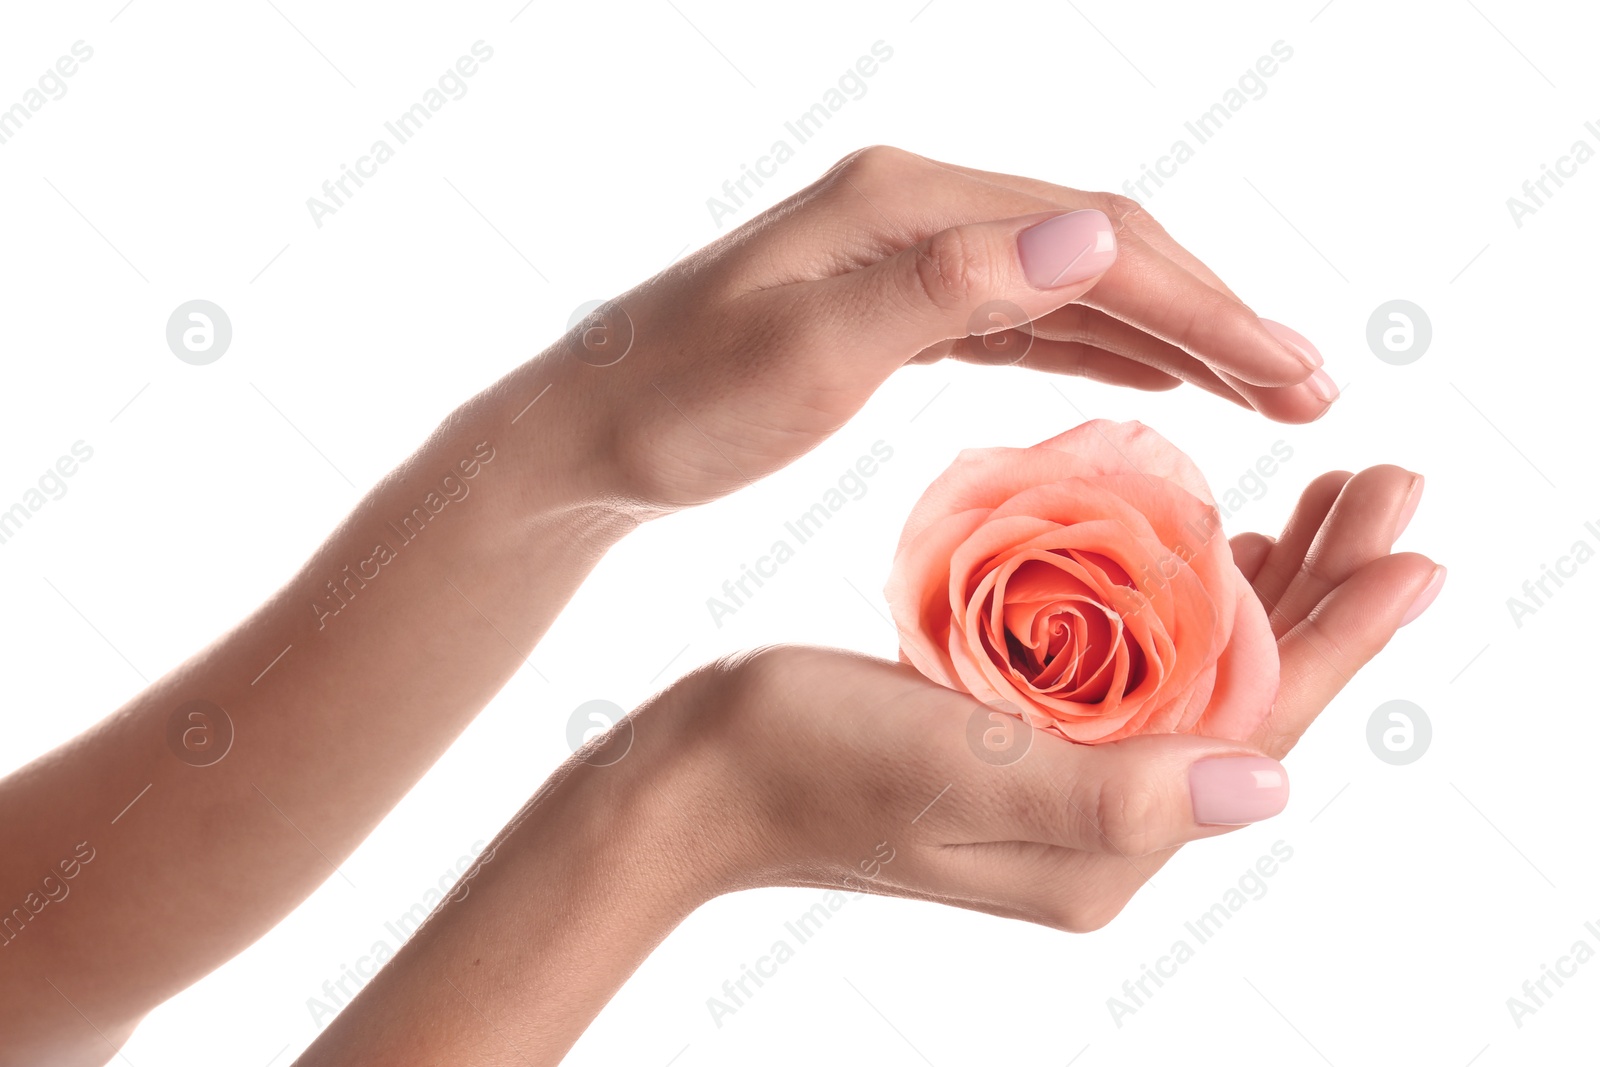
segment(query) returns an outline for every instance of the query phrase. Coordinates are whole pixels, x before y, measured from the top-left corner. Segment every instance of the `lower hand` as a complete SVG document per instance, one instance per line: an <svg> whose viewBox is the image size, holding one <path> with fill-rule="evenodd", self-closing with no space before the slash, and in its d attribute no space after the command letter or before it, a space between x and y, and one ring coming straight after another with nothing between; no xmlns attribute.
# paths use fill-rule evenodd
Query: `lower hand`
<svg viewBox="0 0 1600 1067"><path fill-rule="evenodd" d="M300 1059L300 1067L466 1062L525 1066L558 1062L630 973L696 907L725 892L774 884L846 888L938 902L1080 932L1105 925L1180 845L1276 814L1287 800L1287 780L1278 762L1345 683L1436 593L1443 570L1421 555L1388 553L1413 504L1421 480L1397 467L1375 467L1355 476L1333 473L1312 482L1280 539L1245 534L1233 540L1235 558L1270 612L1281 663L1278 699L1257 734L1243 743L1168 734L1087 746L1036 733L1022 758L1002 765L979 758L968 741L969 721L988 710L902 665L832 650L776 646L707 666L678 681L573 757L528 803L430 919Z"/></svg>
<svg viewBox="0 0 1600 1067"><path fill-rule="evenodd" d="M998 765L974 753L968 723L984 706L926 680L909 667L838 651L793 647L767 649L691 674L661 700L686 722L672 732L696 742L743 830L717 836L738 862L708 865L732 873L727 885L854 885L877 893L932 900L1076 931L1106 924L1180 845L1276 814L1288 799L1287 780L1278 762L1342 687L1436 592L1444 571L1419 554L1387 554L1420 490L1420 477L1388 465L1351 476L1337 471L1312 482L1280 539L1249 533L1234 539L1235 557L1267 609L1278 641L1282 683L1271 713L1247 744L1176 735L1138 737L1098 746L1081 746L1038 732L1019 759Z"/></svg>

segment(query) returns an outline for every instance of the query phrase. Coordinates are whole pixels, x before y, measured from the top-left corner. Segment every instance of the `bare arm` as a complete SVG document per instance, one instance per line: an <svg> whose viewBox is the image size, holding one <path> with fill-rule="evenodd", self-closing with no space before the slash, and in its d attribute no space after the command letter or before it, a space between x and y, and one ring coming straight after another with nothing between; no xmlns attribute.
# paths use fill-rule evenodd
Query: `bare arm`
<svg viewBox="0 0 1600 1067"><path fill-rule="evenodd" d="M256 940L329 877L509 678L603 552L633 523L595 503L577 475L584 458L559 398L527 408L559 369L560 356L546 356L517 371L455 412L418 451L378 484L280 591L242 622L89 731L0 781L0 903L1 1061L35 1063L103 1063L142 1015ZM227 873L223 878L195 878L198 869Z"/></svg>

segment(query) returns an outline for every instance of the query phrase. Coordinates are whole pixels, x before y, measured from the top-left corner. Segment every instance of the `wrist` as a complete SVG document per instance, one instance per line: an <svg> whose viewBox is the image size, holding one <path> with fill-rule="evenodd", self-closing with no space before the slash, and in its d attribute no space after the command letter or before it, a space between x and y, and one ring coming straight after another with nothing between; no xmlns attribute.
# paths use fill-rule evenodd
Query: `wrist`
<svg viewBox="0 0 1600 1067"><path fill-rule="evenodd" d="M804 739L785 735L791 719L784 710L797 690L786 686L798 681L789 664L804 653L787 646L770 646L726 657L690 672L635 713L634 745L643 741L663 813L657 835L668 841L697 904L737 890L800 884L831 884L848 869L815 860L827 850L808 848L808 779L816 772L795 767Z"/></svg>
<svg viewBox="0 0 1600 1067"><path fill-rule="evenodd" d="M551 462L550 486L567 505L632 527L720 497L727 489L705 490L709 475L700 466L711 461L719 468L714 480L725 478L733 463L702 426L665 392L657 379L661 355L632 344L620 357L594 338L613 338L624 321L631 332L632 320L618 307L600 310L486 391L482 398L493 407L501 424L515 424L517 441L537 442L538 455ZM695 444L686 456L682 438L692 435Z"/></svg>
<svg viewBox="0 0 1600 1067"><path fill-rule="evenodd" d="M573 807L604 814L604 824L594 826L595 841L603 841L610 857L627 856L633 869L653 872L650 879L667 912L680 921L699 906L727 892L753 886L749 822L743 816L739 773L708 715L708 670L699 670L658 694L613 727L606 737L580 752L560 775L573 792Z"/></svg>
<svg viewBox="0 0 1600 1067"><path fill-rule="evenodd" d="M553 532L573 547L592 546L596 557L652 516L620 493L605 444L609 421L592 384L573 374L558 344L510 373L462 405L439 428L432 443L452 456L488 452L494 456L497 507L490 537L503 538L506 547L519 552L531 539L547 539Z"/></svg>

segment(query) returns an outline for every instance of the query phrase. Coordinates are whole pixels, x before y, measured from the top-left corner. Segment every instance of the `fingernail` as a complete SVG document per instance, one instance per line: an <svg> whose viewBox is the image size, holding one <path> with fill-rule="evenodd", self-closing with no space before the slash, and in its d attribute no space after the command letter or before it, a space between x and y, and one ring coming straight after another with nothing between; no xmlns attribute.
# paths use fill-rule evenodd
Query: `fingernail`
<svg viewBox="0 0 1600 1067"><path fill-rule="evenodd" d="M1245 825L1279 814L1287 804L1289 789L1286 771L1277 760L1260 756L1210 758L1198 761L1190 767L1191 804L1195 822L1204 825Z"/></svg>
<svg viewBox="0 0 1600 1067"><path fill-rule="evenodd" d="M1447 572L1445 566L1437 565L1427 584L1417 596L1399 624L1403 627L1421 616L1437 597L1443 586Z"/></svg>
<svg viewBox="0 0 1600 1067"><path fill-rule="evenodd" d="M1315 396L1326 404L1331 404L1340 394L1332 379L1325 370L1318 367L1306 382Z"/></svg>
<svg viewBox="0 0 1600 1067"><path fill-rule="evenodd" d="M1298 359L1311 369L1323 367L1324 359L1310 341L1293 329L1273 320L1262 318L1259 321L1266 330Z"/></svg>
<svg viewBox="0 0 1600 1067"><path fill-rule="evenodd" d="M1083 209L1056 216L1023 230L1017 237L1018 253L1027 281L1037 289L1053 289L1095 277L1109 269L1116 259L1116 240L1110 219L1097 209Z"/></svg>
<svg viewBox="0 0 1600 1067"><path fill-rule="evenodd" d="M1415 473L1408 496L1403 504L1396 523L1393 538L1397 539L1404 531L1415 514L1423 492L1424 484L1424 476Z"/></svg>

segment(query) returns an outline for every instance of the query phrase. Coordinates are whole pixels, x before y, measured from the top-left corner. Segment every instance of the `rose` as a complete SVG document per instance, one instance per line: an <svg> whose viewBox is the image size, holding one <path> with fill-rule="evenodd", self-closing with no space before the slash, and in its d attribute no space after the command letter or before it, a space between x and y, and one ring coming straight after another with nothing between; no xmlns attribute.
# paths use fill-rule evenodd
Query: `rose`
<svg viewBox="0 0 1600 1067"><path fill-rule="evenodd" d="M1266 613L1232 556L1212 494L1192 460L1144 424L1095 420L1027 449L968 449L925 491L906 522L886 591L901 641L901 657L931 680L1001 706L1038 727L1076 742L1101 743L1140 734L1191 733L1242 741L1266 718L1278 686L1278 655Z"/></svg>

